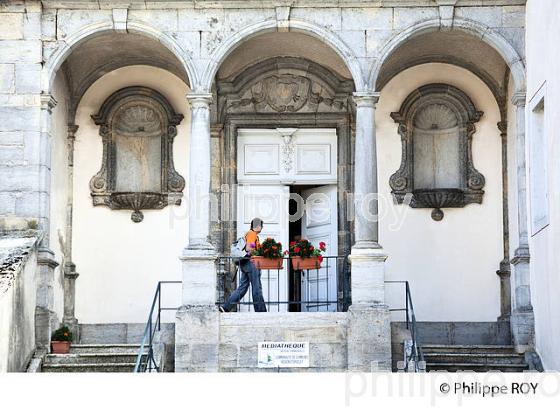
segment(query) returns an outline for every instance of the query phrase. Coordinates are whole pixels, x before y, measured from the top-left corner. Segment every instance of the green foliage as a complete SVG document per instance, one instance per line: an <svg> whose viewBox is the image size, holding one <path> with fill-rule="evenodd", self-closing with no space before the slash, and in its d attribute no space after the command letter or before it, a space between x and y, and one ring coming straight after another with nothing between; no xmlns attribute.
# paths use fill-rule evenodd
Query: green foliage
<svg viewBox="0 0 560 410"><path fill-rule="evenodd" d="M52 333L51 340L54 341L67 341L71 342L73 338L73 334L72 333L67 326L61 326L61 327Z"/></svg>
<svg viewBox="0 0 560 410"><path fill-rule="evenodd" d="M291 256L300 256L302 259L312 257L318 257L322 260L322 253L326 251L326 244L320 241L318 249L310 242L306 239L302 239L296 242L291 242L289 247L289 251L285 251Z"/></svg>
<svg viewBox="0 0 560 410"><path fill-rule="evenodd" d="M268 237L260 244L259 248L256 249L251 253L255 256L261 256L266 258L273 259L282 258L283 254L282 253L282 245L280 242L276 242L273 238Z"/></svg>

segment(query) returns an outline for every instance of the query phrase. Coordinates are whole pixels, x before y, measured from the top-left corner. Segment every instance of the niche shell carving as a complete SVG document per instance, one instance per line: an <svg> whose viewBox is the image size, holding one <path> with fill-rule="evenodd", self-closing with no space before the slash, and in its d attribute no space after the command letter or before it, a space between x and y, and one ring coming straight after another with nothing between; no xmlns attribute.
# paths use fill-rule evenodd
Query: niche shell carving
<svg viewBox="0 0 560 410"><path fill-rule="evenodd" d="M111 95L102 105L98 114L91 116L98 127L103 142L102 167L90 181L90 190L94 206L103 205L115 210L132 210L131 219L135 222L141 222L144 216L141 210L148 209L162 209L169 205L180 205L186 180L175 170L173 162L173 140L177 133L176 126L183 120L183 115L175 113L173 108L163 95L149 88L136 86L124 88Z"/></svg>
<svg viewBox="0 0 560 410"><path fill-rule="evenodd" d="M446 84L429 84L414 91L406 98L398 112L391 113L391 117L397 123L402 145L402 158L400 167L390 178L389 183L396 202L400 204L405 203L405 198L411 198L409 205L414 208L433 208L432 219L439 222L445 217L441 208L459 208L471 203L481 203L484 192L485 178L474 166L472 152L472 137L476 130L475 125L484 113L477 110L468 96L457 88ZM451 170L457 174L453 184L446 183L439 187L436 181L431 187L416 186L415 171L415 152L414 139L431 134L457 141L452 151L445 151L456 155L457 162L455 169ZM437 156L427 157L437 161ZM437 144L432 139L432 144Z"/></svg>

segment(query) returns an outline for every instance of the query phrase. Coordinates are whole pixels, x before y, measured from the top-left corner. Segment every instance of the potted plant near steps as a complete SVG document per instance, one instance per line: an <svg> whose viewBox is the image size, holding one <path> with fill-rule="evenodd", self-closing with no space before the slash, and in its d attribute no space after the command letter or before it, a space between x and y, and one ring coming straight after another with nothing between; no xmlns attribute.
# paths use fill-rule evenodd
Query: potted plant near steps
<svg viewBox="0 0 560 410"><path fill-rule="evenodd" d="M53 333L51 339L51 349L53 354L65 354L69 353L70 349L71 342L73 337L72 333L67 326L62 326Z"/></svg>
<svg viewBox="0 0 560 410"><path fill-rule="evenodd" d="M310 242L306 239L302 239L298 241L290 243L289 252L288 252L291 258L293 268L297 270L317 269L321 267L323 259L322 253L326 251L326 244L320 241L318 249Z"/></svg>
<svg viewBox="0 0 560 410"><path fill-rule="evenodd" d="M283 266L283 260L282 245L280 242L276 242L273 238L267 237L260 245L258 249L253 250L251 259L258 269L281 269Z"/></svg>

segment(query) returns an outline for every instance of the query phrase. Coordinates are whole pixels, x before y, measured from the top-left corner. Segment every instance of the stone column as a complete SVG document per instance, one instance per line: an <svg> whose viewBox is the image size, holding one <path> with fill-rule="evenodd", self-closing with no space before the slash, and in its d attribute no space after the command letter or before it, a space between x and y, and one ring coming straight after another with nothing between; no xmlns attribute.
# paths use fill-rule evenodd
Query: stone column
<svg viewBox="0 0 560 410"><path fill-rule="evenodd" d="M378 93L354 93L354 99L356 106L355 168L354 166L354 199L355 219L354 228L355 242L351 250L350 259L352 266L352 280L351 287L353 304L384 304L384 264L387 257L378 242L378 204L377 197L378 193L375 124L375 105L378 100Z"/></svg>
<svg viewBox="0 0 560 410"><path fill-rule="evenodd" d="M500 279L500 315L497 321L506 322L510 321L511 309L511 270L509 250L509 216L508 193L508 159L507 148L508 144L507 127L507 121L499 121L497 125L500 132L501 140L502 172L502 209L503 241L503 249L504 257L499 266L499 270L496 272Z"/></svg>
<svg viewBox="0 0 560 410"><path fill-rule="evenodd" d="M38 269L37 292L35 315L35 336L37 348L48 348L53 328L58 325L58 319L54 310L54 272L58 264L55 259L53 251L49 249L50 237L50 225L49 221L50 207L51 149L52 110L56 105L56 101L50 94L41 95L41 125L38 170L38 187L39 199L37 213L39 220L39 225L43 235L38 251L38 257L37 261Z"/></svg>
<svg viewBox="0 0 560 410"><path fill-rule="evenodd" d="M354 207L355 222L354 227L355 241L349 257L351 264L351 290L352 304L349 309L348 342L348 369L354 371L391 370L391 338L389 310L385 302L384 267L387 256L378 242L378 201L377 168L375 126L375 106L379 97L379 93L355 93L356 113L355 159L354 174Z"/></svg>
<svg viewBox="0 0 560 410"><path fill-rule="evenodd" d="M189 234L188 243L181 257L183 267L182 306L177 312L176 325L175 371L218 371L218 327L219 313L215 304L217 295L216 252L209 239L210 215L210 183L211 177L210 132L210 105L213 95L205 93L191 93L187 97L191 107L191 125L189 165Z"/></svg>
<svg viewBox="0 0 560 410"><path fill-rule="evenodd" d="M68 326L73 334L74 342L79 342L79 330L78 321L75 316L75 282L79 275L76 271L76 266L72 260L73 218L73 179L74 157L74 149L75 135L79 126L73 124L68 126L67 133L67 144L68 166L67 172L68 184L68 188L66 212L66 228L64 248L65 263L64 264L64 308L63 323Z"/></svg>
<svg viewBox="0 0 560 410"><path fill-rule="evenodd" d="M513 342L517 351L521 352L534 349L534 316L530 291L530 257L528 235L527 189L525 126L525 93L515 93L511 102L517 107L516 111L517 133L516 145L517 179L517 192L518 246L511 261L513 268L513 273L511 277L512 299L511 325Z"/></svg>

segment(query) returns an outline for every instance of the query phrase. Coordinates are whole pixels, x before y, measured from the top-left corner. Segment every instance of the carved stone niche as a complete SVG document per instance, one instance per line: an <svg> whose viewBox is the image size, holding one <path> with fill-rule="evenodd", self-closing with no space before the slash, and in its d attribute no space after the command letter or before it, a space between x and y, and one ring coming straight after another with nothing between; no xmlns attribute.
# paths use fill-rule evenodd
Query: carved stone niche
<svg viewBox="0 0 560 410"><path fill-rule="evenodd" d="M398 129L402 143L402 158L400 168L391 176L389 181L393 196L399 204L405 203L405 197L410 199L409 205L414 208L433 208L431 216L436 221L442 220L444 215L441 208L454 208L463 207L470 203L482 203L485 181L484 176L474 168L472 153L472 137L475 132L475 125L484 113L477 110L468 96L456 87L445 84L429 84L417 89L406 98L398 112L391 113L391 117L399 124Z"/></svg>
<svg viewBox="0 0 560 410"><path fill-rule="evenodd" d="M102 105L98 114L92 116L103 142L102 166L89 183L94 206L103 205L116 210L132 210L131 220L140 223L143 219L142 209L161 209L171 204L180 205L185 182L184 178L175 171L173 160L173 141L177 133L177 125L183 120L183 115L175 113L173 108L163 95L150 88L135 86L121 89L111 95Z"/></svg>

